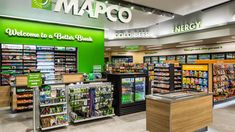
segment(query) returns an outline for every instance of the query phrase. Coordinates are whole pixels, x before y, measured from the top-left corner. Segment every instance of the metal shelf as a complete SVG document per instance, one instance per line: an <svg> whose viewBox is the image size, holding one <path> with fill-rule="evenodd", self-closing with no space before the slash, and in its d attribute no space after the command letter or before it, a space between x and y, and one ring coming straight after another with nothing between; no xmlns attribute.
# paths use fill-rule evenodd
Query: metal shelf
<svg viewBox="0 0 235 132"><path fill-rule="evenodd" d="M67 114L67 112L63 112L59 113L49 114L44 115L40 115L40 117L46 117L51 116L60 115Z"/></svg>
<svg viewBox="0 0 235 132"><path fill-rule="evenodd" d="M40 104L40 107L52 106L59 105L63 105L68 103L66 102L62 102L60 103L45 104Z"/></svg>
<svg viewBox="0 0 235 132"><path fill-rule="evenodd" d="M63 125L58 125L44 128L41 128L41 130L45 130L54 129L56 128L68 126L70 124L61 124Z"/></svg>
<svg viewBox="0 0 235 132"><path fill-rule="evenodd" d="M116 116L114 115L116 114L113 114L104 116L93 117L85 119L78 120L74 120L73 123L76 123L88 121L99 119L110 117Z"/></svg>

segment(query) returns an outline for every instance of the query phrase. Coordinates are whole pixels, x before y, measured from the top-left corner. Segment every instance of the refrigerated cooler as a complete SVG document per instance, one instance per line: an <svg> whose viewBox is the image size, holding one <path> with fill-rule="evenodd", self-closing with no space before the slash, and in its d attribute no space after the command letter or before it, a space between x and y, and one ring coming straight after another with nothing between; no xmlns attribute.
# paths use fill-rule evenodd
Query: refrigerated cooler
<svg viewBox="0 0 235 132"><path fill-rule="evenodd" d="M210 54L199 54L199 60L210 60Z"/></svg>
<svg viewBox="0 0 235 132"><path fill-rule="evenodd" d="M146 106L145 105L145 96L150 93L150 89L148 87L148 76L147 74L137 73L130 73L128 74L109 74L107 75L109 83L110 82L112 82L112 85L114 85L114 100L113 104L115 109L115 114L119 116L133 113L143 111L145 111Z"/></svg>
<svg viewBox="0 0 235 132"><path fill-rule="evenodd" d="M187 63L190 64L194 64L197 59L197 55L187 55Z"/></svg>
<svg viewBox="0 0 235 132"><path fill-rule="evenodd" d="M153 64L159 63L158 57L156 56L152 57L151 58L151 63L155 63Z"/></svg>
<svg viewBox="0 0 235 132"><path fill-rule="evenodd" d="M144 63L151 63L151 57L149 56L145 56L144 59Z"/></svg>
<svg viewBox="0 0 235 132"><path fill-rule="evenodd" d="M176 56L167 56L167 60L175 60L176 58Z"/></svg>
<svg viewBox="0 0 235 132"><path fill-rule="evenodd" d="M176 60L181 64L185 64L186 62L186 56L184 55L178 55L180 56L176 56Z"/></svg>
<svg viewBox="0 0 235 132"><path fill-rule="evenodd" d="M212 54L212 59L219 60L225 60L225 54L223 53L219 53L217 54Z"/></svg>
<svg viewBox="0 0 235 132"><path fill-rule="evenodd" d="M164 63L165 59L166 61L166 56L160 56L159 59L159 63Z"/></svg>

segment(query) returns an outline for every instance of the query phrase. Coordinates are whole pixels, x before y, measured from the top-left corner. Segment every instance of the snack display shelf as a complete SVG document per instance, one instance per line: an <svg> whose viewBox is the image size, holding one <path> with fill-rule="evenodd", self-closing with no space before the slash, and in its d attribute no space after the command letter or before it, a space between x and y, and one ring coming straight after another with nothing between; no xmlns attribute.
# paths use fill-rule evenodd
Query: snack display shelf
<svg viewBox="0 0 235 132"><path fill-rule="evenodd" d="M67 104L67 102L58 102L60 103L56 103L44 104L40 104L40 107L50 106L61 105Z"/></svg>
<svg viewBox="0 0 235 132"><path fill-rule="evenodd" d="M78 120L74 120L73 123L77 123L89 121L100 119L104 118L113 117L115 116L115 114L111 114L109 115L101 116L97 117L93 117L85 119Z"/></svg>
<svg viewBox="0 0 235 132"><path fill-rule="evenodd" d="M62 112L60 113L48 114L44 115L40 115L40 117L45 117L58 115L64 115L68 113L66 112Z"/></svg>
<svg viewBox="0 0 235 132"><path fill-rule="evenodd" d="M49 127L41 128L42 131L43 129L43 131L57 128L64 127L68 126L69 124L68 123L66 124L57 125Z"/></svg>
<svg viewBox="0 0 235 132"><path fill-rule="evenodd" d="M114 110L112 106L113 98L113 86L109 83L98 83L94 84L82 84L67 86L69 90L69 96L70 116L73 123L77 123L96 119L104 118L114 114Z"/></svg>
<svg viewBox="0 0 235 132"><path fill-rule="evenodd" d="M195 65L191 64L193 65L183 65L182 68L182 79L183 77L182 83L182 87L185 89L194 89L202 91L207 93L209 89L209 76L208 74L209 70L209 66L207 65Z"/></svg>
<svg viewBox="0 0 235 132"><path fill-rule="evenodd" d="M68 117L67 112L68 114L67 102L66 98L67 94L65 85L44 85L39 88L39 109L40 115L39 113L40 125L40 129L43 130L47 130L65 126L69 125L68 124Z"/></svg>
<svg viewBox="0 0 235 132"><path fill-rule="evenodd" d="M235 97L235 65L233 64L214 64L213 67L213 83L214 101L216 103L223 102L227 100L229 100L234 97Z"/></svg>
<svg viewBox="0 0 235 132"><path fill-rule="evenodd" d="M181 88L181 79L182 73L181 66L178 65L180 64L163 64L159 63L161 64L155 64L155 77L153 81L152 82L152 92L155 93L162 93L176 90L177 89Z"/></svg>

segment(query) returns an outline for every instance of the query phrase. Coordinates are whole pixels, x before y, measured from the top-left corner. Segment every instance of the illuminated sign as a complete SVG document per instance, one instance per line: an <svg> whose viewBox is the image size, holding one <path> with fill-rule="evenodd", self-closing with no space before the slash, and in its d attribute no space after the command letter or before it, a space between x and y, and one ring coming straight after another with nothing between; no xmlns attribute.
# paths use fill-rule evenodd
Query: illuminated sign
<svg viewBox="0 0 235 132"><path fill-rule="evenodd" d="M131 21L132 17L132 13L130 9L129 8L121 7L117 5L106 5L105 3L94 0L86 0L82 2L79 0L57 0L53 11L57 12L61 12L62 11L66 14L70 13L71 11L74 16L82 16L87 13L90 18L93 18L98 19L99 17L99 15L106 15L107 19L113 22L119 21L123 23L128 23ZM32 0L32 7L35 8L43 9L48 10L52 10L52 0Z"/></svg>
<svg viewBox="0 0 235 132"><path fill-rule="evenodd" d="M201 28L202 22L200 20L196 20L196 21L190 23L186 23L179 25L175 25L173 31L174 33L178 33L190 31L196 30Z"/></svg>

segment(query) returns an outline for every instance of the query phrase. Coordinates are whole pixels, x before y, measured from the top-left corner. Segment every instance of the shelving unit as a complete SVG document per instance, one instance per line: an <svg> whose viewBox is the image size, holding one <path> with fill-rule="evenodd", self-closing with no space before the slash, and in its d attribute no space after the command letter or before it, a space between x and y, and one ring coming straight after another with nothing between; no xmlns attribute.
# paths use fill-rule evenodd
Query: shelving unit
<svg viewBox="0 0 235 132"><path fill-rule="evenodd" d="M233 64L213 64L213 84L214 102L217 103L221 102L223 101L228 100L235 97L235 65Z"/></svg>
<svg viewBox="0 0 235 132"><path fill-rule="evenodd" d="M31 70L35 70L36 69L37 59L36 50L36 46L30 45L23 45L24 49L23 47L23 64L24 72L23 70L24 74L25 74L29 73Z"/></svg>
<svg viewBox="0 0 235 132"><path fill-rule="evenodd" d="M44 83L48 84L55 83L61 83L61 76L62 74L73 73L77 73L77 61L78 63L77 56L77 48L73 47L65 47L43 46L28 45L8 44L1 44L1 53L2 57L0 58L1 64L1 84L4 85L10 85L11 82L15 80L14 79L13 77L11 78L12 75L16 76L17 75L23 75L27 74L32 70L36 70L34 69L40 70L42 74L43 72L44 78Z"/></svg>
<svg viewBox="0 0 235 132"><path fill-rule="evenodd" d="M44 85L39 88L39 109L40 129L43 130L48 130L56 128L68 126L69 122L68 116L67 97L67 93L65 85Z"/></svg>
<svg viewBox="0 0 235 132"><path fill-rule="evenodd" d="M155 76L153 81L152 82L152 92L155 93L161 93L168 92L181 89L181 75L182 77L181 70L181 66L177 64L155 64L154 75Z"/></svg>
<svg viewBox="0 0 235 132"><path fill-rule="evenodd" d="M71 121L74 123L77 123L92 120L114 116L114 110L112 106L113 104L113 86L109 83L97 83L95 84L81 84L77 85L67 86L69 90L69 94L70 112Z"/></svg>
<svg viewBox="0 0 235 132"><path fill-rule="evenodd" d="M111 64L107 65L107 72L114 73L142 73L144 69L144 64L142 63L135 64L133 63L120 63L118 64Z"/></svg>
<svg viewBox="0 0 235 132"><path fill-rule="evenodd" d="M54 47L52 46L37 46L37 69L43 74L44 82L45 84L56 83L55 73L55 69L54 54Z"/></svg>
<svg viewBox="0 0 235 132"><path fill-rule="evenodd" d="M17 99L15 103L16 106L15 107L13 111L16 112L21 112L31 110L33 109L33 89L29 88L26 86L17 86L15 87L16 91L16 99Z"/></svg>
<svg viewBox="0 0 235 132"><path fill-rule="evenodd" d="M193 65L183 65L182 68L183 72L182 73L182 79L183 77L182 84L182 88L185 89L193 89L206 92L206 93L209 92L209 66L207 65L196 65L191 64Z"/></svg>
<svg viewBox="0 0 235 132"><path fill-rule="evenodd" d="M111 58L112 64L121 63L133 63L133 56L112 56Z"/></svg>
<svg viewBox="0 0 235 132"><path fill-rule="evenodd" d="M152 80L154 80L154 64L149 64L151 63L147 64L147 66L149 78L150 82Z"/></svg>
<svg viewBox="0 0 235 132"><path fill-rule="evenodd" d="M1 84L4 85L10 85L10 83L12 80L11 75L18 75L23 74L23 46L21 45L3 44L1 46L1 80Z"/></svg>

